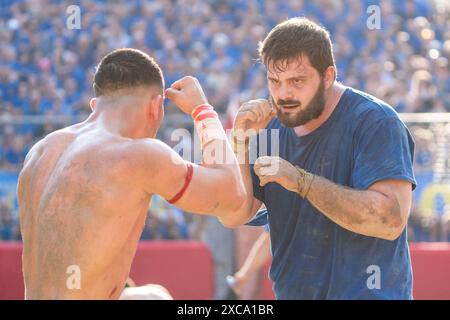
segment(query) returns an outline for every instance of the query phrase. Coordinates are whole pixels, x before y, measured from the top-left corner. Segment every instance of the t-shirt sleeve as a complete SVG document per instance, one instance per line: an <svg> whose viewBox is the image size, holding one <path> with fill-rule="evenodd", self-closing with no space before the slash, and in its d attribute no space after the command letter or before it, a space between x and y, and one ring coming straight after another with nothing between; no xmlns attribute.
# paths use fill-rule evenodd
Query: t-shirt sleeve
<svg viewBox="0 0 450 320"><path fill-rule="evenodd" d="M269 221L268 220L268 213L267 209L263 209L265 210L258 211L254 217L248 222L247 221L246 225L251 226L268 226Z"/></svg>
<svg viewBox="0 0 450 320"><path fill-rule="evenodd" d="M414 142L408 130L402 121L397 118L386 118L378 121L356 133L354 151L354 164L351 179L351 184L353 188L360 189L366 189L379 180L392 179L406 180L412 183L412 189L416 188L416 183L412 167L414 150Z"/></svg>

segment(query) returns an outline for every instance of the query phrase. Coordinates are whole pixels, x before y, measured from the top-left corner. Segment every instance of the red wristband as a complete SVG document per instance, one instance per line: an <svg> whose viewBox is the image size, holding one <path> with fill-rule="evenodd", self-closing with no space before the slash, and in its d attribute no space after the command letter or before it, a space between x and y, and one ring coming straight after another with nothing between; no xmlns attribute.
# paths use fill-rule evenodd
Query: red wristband
<svg viewBox="0 0 450 320"><path fill-rule="evenodd" d="M173 204L176 202L182 197L190 183L192 179L193 173L193 167L191 163L187 163L187 172L184 185L182 189L172 198L170 200L166 200L171 204Z"/></svg>
<svg viewBox="0 0 450 320"><path fill-rule="evenodd" d="M207 110L213 110L213 108L212 106L207 104L203 104L196 107L192 112L192 118L194 119L198 116L200 112Z"/></svg>
<svg viewBox="0 0 450 320"><path fill-rule="evenodd" d="M207 112L209 113L202 114L195 119L196 122L203 121L201 120L212 118L218 118L218 116L216 112Z"/></svg>

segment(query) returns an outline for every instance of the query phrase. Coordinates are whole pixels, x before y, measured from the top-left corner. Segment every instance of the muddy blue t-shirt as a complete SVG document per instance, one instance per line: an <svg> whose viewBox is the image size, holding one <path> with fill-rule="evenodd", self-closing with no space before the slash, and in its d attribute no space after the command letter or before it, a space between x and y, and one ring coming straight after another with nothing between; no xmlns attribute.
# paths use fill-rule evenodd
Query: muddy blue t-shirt
<svg viewBox="0 0 450 320"><path fill-rule="evenodd" d="M412 273L406 228L396 240L390 241L358 234L343 228L329 219L312 206L310 202L287 190L277 183L270 183L260 188L258 178L252 169L254 196L265 204L270 231L273 260L269 275L273 283L273 288L277 299L412 299ZM399 179L411 182L413 189L416 185L412 167L414 143L409 131L393 109L385 103L367 94L347 87L334 111L324 124L314 131L304 136L297 136L293 129L284 127L276 118L271 121L266 129L279 129L279 156L291 163L343 186L363 190L380 180L389 179ZM269 137L267 149L262 151L261 139L258 145L258 156L271 154L271 141ZM261 224L266 221L260 215Z"/></svg>

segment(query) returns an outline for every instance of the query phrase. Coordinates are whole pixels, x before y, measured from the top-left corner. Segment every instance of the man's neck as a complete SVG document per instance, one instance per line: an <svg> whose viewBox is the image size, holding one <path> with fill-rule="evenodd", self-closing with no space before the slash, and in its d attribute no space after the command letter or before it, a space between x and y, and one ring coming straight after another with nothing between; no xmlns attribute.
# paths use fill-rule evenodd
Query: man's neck
<svg viewBox="0 0 450 320"><path fill-rule="evenodd" d="M139 110L138 106L125 105L121 106L105 106L99 105L87 120L90 122L94 122L99 125L103 129L111 133L125 138L136 139L148 138L156 136L157 128L150 128L143 118L145 116Z"/></svg>
<svg viewBox="0 0 450 320"><path fill-rule="evenodd" d="M294 128L295 133L299 136L303 136L308 134L312 132L321 126L331 115L335 109L341 97L345 90L345 86L337 82L335 82L329 90L325 94L325 105L323 113L317 118L312 120L305 124Z"/></svg>

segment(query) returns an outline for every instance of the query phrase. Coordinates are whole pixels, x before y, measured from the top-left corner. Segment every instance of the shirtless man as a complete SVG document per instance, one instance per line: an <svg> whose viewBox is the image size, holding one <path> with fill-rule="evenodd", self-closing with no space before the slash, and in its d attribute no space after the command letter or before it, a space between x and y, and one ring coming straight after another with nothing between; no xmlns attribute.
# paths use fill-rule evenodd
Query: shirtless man
<svg viewBox="0 0 450 320"><path fill-rule="evenodd" d="M96 97L89 102L93 111L86 121L51 133L32 148L27 156L19 178L18 191L21 228L23 239L23 269L26 299L119 299L130 269L152 194L158 194L185 211L217 216L225 225L236 223L232 212L238 210L246 196L238 165L215 112L208 102L198 81L191 77L182 78L165 91L162 73L155 61L143 52L132 49L119 49L105 56L99 64L93 84ZM184 112L193 115L203 148L216 145L224 148L226 154L232 157L227 163L204 157L202 167L184 161L174 151L155 137L164 115L163 105L164 93Z"/></svg>

